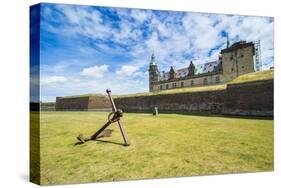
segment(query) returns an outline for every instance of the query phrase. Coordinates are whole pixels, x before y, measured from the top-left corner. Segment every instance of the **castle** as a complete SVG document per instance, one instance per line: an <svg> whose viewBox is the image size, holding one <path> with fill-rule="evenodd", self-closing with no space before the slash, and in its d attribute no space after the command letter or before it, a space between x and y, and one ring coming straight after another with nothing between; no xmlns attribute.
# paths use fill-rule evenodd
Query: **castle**
<svg viewBox="0 0 281 188"><path fill-rule="evenodd" d="M197 86L211 85L215 84L226 83L243 74L249 73L255 71L254 67L254 63L255 47L253 42L240 41L235 43L230 46L228 41L225 49L221 50L218 60L205 63L205 64L194 65L191 61L188 67L181 69L175 70L172 65L169 72L160 73L158 69L157 64L154 53L152 53L151 59L149 67L149 91L152 92L169 89L178 88Z"/></svg>

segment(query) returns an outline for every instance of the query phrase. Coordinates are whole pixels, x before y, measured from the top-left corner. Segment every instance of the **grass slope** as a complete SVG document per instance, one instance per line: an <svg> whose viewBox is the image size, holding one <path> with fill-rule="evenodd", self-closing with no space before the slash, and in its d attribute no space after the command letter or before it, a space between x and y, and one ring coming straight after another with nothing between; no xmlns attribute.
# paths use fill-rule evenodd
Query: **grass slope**
<svg viewBox="0 0 281 188"><path fill-rule="evenodd" d="M226 84L219 84L217 85L204 86L200 86L185 88L180 88L165 90L157 92L151 92L139 93L133 94L121 95L117 95L113 97L115 98L123 98L128 97L145 96L160 95L164 95L178 93L200 92L207 91L222 90L226 89Z"/></svg>
<svg viewBox="0 0 281 188"><path fill-rule="evenodd" d="M131 143L129 147L122 146L123 141L116 124L110 127L114 129L113 137L101 139L109 142L94 141L81 145L75 145L77 133L81 132L88 137L104 124L108 113L96 112L42 112L41 119L41 180L42 184L56 184L98 181L110 181L132 179L152 178L201 175L243 172L273 171L273 120L244 119L220 117L212 117L166 114L161 114L156 117L149 114L125 114L124 119L125 126Z"/></svg>
<svg viewBox="0 0 281 188"><path fill-rule="evenodd" d="M79 95L65 96L61 98L80 98L84 97L97 96L105 96L105 94L81 94L83 95Z"/></svg>
<svg viewBox="0 0 281 188"><path fill-rule="evenodd" d="M274 71L272 70L265 70L267 71L263 71L250 73L243 75L240 76L231 81L230 83L241 83L255 81L262 80L266 80L273 79L274 77Z"/></svg>

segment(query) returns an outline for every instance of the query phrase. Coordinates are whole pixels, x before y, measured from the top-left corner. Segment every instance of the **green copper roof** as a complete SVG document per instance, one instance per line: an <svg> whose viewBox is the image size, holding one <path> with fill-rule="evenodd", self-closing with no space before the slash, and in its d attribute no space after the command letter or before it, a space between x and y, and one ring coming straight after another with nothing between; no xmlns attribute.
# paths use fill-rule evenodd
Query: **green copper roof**
<svg viewBox="0 0 281 188"><path fill-rule="evenodd" d="M153 51L151 58L150 65L156 65L157 64L155 58L154 52Z"/></svg>

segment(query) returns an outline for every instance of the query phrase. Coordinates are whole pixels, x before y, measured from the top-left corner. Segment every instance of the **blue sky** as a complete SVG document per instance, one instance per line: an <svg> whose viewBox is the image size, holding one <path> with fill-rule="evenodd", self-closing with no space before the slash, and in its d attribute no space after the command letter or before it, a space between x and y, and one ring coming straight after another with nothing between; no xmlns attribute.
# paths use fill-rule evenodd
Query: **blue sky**
<svg viewBox="0 0 281 188"><path fill-rule="evenodd" d="M181 12L175 11L165 11L99 7L50 4L41 4L41 34L40 38L41 72L41 101L55 101L55 96L61 96L94 93L104 93L106 88L111 88L114 94L122 94L148 91L148 66L152 51L155 52L157 62L160 69L166 71L172 66L179 68L187 67L191 60L196 64L216 60L220 52L226 45L226 37L228 33L231 43L240 40L254 41L261 40L261 55L264 70L273 64L273 18L247 16Z"/></svg>

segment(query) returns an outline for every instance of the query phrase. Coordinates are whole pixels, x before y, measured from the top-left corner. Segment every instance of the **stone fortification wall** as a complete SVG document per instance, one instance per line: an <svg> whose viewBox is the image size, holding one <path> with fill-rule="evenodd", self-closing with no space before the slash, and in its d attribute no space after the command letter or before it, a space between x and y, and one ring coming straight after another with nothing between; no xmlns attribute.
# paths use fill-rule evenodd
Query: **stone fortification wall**
<svg viewBox="0 0 281 188"><path fill-rule="evenodd" d="M114 98L117 108L121 109L125 112L147 112L152 113L156 106L158 109L159 113L177 113L200 114L217 114L236 115L259 116L273 116L273 104L274 100L273 91L273 80L262 80L264 81L259 81L235 84L228 84L226 89L222 90L198 92L192 92L168 94L150 95L145 96L119 97ZM111 106L107 96L87 96L89 97L69 98L57 98L56 106L56 110L69 110L92 111L111 111Z"/></svg>
<svg viewBox="0 0 281 188"><path fill-rule="evenodd" d="M212 91L191 93L181 93L161 95L147 96L120 98L115 99L116 106L121 109L125 112L152 112L155 106L157 107L159 112L168 112L191 113L221 113L225 94L225 90L220 90L216 91Z"/></svg>
<svg viewBox="0 0 281 188"><path fill-rule="evenodd" d="M89 97L70 98L59 97L57 97L56 100L56 111L88 111Z"/></svg>
<svg viewBox="0 0 281 188"><path fill-rule="evenodd" d="M76 111L74 110L83 111L110 111L111 109L110 101L109 100L107 96L103 95L94 96L76 97L57 97L56 102L56 110L59 111Z"/></svg>
<svg viewBox="0 0 281 188"><path fill-rule="evenodd" d="M91 111L111 111L111 105L109 100L107 96L103 95L105 96L91 96L89 97L88 110Z"/></svg>
<svg viewBox="0 0 281 188"><path fill-rule="evenodd" d="M274 84L273 80L265 80L263 81L250 82L239 84L228 84L225 99L223 110L223 114L243 115L266 116L273 116L274 102Z"/></svg>
<svg viewBox="0 0 281 188"><path fill-rule="evenodd" d="M273 116L274 102L273 80L262 80L264 81L259 81L234 84L228 84L226 90L222 90L202 92L183 93L160 95L119 98L115 99L116 105L125 112L152 112L155 106L157 107L159 112L183 113L198 114L215 114L236 115L259 116Z"/></svg>

